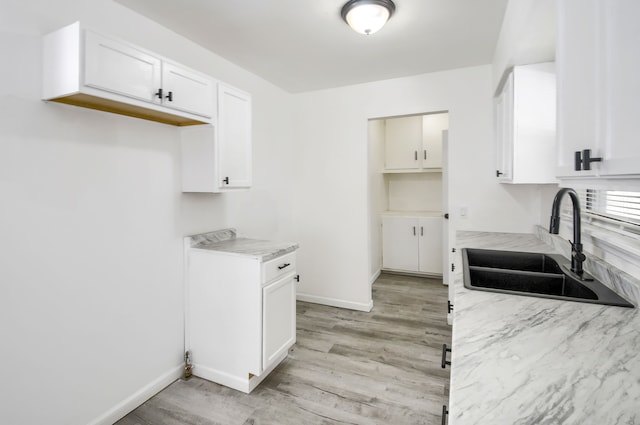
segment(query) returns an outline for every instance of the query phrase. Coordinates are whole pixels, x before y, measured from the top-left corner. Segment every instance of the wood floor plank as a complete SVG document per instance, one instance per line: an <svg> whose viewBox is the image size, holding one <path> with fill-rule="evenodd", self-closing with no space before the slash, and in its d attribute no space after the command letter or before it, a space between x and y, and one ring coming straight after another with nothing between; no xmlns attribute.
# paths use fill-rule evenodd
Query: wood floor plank
<svg viewBox="0 0 640 425"><path fill-rule="evenodd" d="M451 328L446 324L447 288L437 279L382 273L373 286L374 308L369 313L301 302L297 305L297 342L286 359L249 395L197 378L178 380L125 417L116 425L334 425L338 424L387 425L439 424L442 406L448 400L449 370L440 368L441 346L451 342Z"/></svg>

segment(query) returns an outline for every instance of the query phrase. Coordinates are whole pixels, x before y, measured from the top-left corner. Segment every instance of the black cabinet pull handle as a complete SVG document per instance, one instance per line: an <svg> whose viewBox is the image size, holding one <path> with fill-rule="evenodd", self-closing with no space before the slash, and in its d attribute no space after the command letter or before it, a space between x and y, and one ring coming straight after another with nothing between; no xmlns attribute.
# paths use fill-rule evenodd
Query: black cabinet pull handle
<svg viewBox="0 0 640 425"><path fill-rule="evenodd" d="M599 157L591 157L591 149L585 149L581 151L575 151L574 156L574 170L576 171L587 170L591 170L591 162L601 162L603 158Z"/></svg>
<svg viewBox="0 0 640 425"><path fill-rule="evenodd" d="M451 313L453 311L453 307L454 307L450 300L448 300L448 313Z"/></svg>
<svg viewBox="0 0 640 425"><path fill-rule="evenodd" d="M452 248L452 253L455 253L456 252L456 248Z"/></svg>
<svg viewBox="0 0 640 425"><path fill-rule="evenodd" d="M159 88L157 92L154 95L161 99L163 98L163 89L161 88Z"/></svg>
<svg viewBox="0 0 640 425"><path fill-rule="evenodd" d="M498 170L496 170L496 177L499 177L504 174Z"/></svg>
<svg viewBox="0 0 640 425"><path fill-rule="evenodd" d="M416 160L417 162L418 156L418 152L416 151L414 151L414 160Z"/></svg>
<svg viewBox="0 0 640 425"><path fill-rule="evenodd" d="M580 171L582 168L582 155L580 151L575 151L574 156L574 170L576 171Z"/></svg>
<svg viewBox="0 0 640 425"><path fill-rule="evenodd" d="M278 266L278 269L281 270L291 265L290 263L285 263L282 265Z"/></svg>
<svg viewBox="0 0 640 425"><path fill-rule="evenodd" d="M222 180L224 184L229 184L229 177L226 177Z"/></svg>
<svg viewBox="0 0 640 425"><path fill-rule="evenodd" d="M427 158L427 150L424 150L424 160L428 159Z"/></svg>
<svg viewBox="0 0 640 425"><path fill-rule="evenodd" d="M448 348L446 344L443 344L442 351L442 357L441 366L443 369L446 368L446 365L451 365L451 362L446 360L446 354L447 352L451 352L451 348Z"/></svg>
<svg viewBox="0 0 640 425"><path fill-rule="evenodd" d="M591 163L594 162L601 162L603 158L599 157L591 157L591 149L586 149L582 151L582 160L583 170L591 170Z"/></svg>
<svg viewBox="0 0 640 425"><path fill-rule="evenodd" d="M413 226L413 235L416 236L416 226Z"/></svg>
<svg viewBox="0 0 640 425"><path fill-rule="evenodd" d="M423 236L424 236L423 226L420 226L420 235Z"/></svg>
<svg viewBox="0 0 640 425"><path fill-rule="evenodd" d="M168 101L173 101L173 96L172 91L169 91L166 97L167 100L168 98Z"/></svg>
<svg viewBox="0 0 640 425"><path fill-rule="evenodd" d="M449 412L446 405L443 405L442 410L442 420L441 424L444 425L446 425L447 421L446 419Z"/></svg>
<svg viewBox="0 0 640 425"><path fill-rule="evenodd" d="M445 213L443 217L446 219L449 219L449 213Z"/></svg>
<svg viewBox="0 0 640 425"><path fill-rule="evenodd" d="M300 282L300 275L296 275L295 274L294 279L296 282Z"/></svg>

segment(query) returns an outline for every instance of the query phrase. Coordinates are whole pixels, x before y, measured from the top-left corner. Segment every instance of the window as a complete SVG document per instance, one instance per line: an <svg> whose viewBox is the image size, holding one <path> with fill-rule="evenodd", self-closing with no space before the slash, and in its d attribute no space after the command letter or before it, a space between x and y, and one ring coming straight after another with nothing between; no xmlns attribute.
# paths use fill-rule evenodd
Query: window
<svg viewBox="0 0 640 425"><path fill-rule="evenodd" d="M583 222L598 227L596 228L604 229L635 238L640 234L640 192L616 190L596 189L587 189L581 188L575 190L579 195L583 218ZM569 221L571 218L571 202L564 201L562 207L562 213Z"/></svg>
<svg viewBox="0 0 640 425"><path fill-rule="evenodd" d="M640 232L640 192L636 192L613 190L585 189L579 192L586 213L605 219L616 221L628 228L638 227Z"/></svg>
<svg viewBox="0 0 640 425"><path fill-rule="evenodd" d="M636 191L618 187L614 189L604 188L595 189L590 185L575 188L580 199L582 222L582 242L587 253L601 259L636 278L640 280L640 223L640 191ZM569 199L563 199L562 209L561 232L562 238L572 241L572 204Z"/></svg>

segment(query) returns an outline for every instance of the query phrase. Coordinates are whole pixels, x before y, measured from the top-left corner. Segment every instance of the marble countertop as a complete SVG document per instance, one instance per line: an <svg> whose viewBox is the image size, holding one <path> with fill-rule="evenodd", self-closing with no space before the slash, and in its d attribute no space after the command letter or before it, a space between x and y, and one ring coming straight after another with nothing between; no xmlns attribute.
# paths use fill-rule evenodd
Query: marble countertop
<svg viewBox="0 0 640 425"><path fill-rule="evenodd" d="M235 229L224 229L190 236L186 238L191 249L196 249L220 252L231 255L255 258L262 263L294 251L300 246L296 243L282 242L245 238L238 238Z"/></svg>
<svg viewBox="0 0 640 425"><path fill-rule="evenodd" d="M589 424L640 424L640 308L633 309L470 290L463 287L460 251L465 247L559 253L532 234L513 234L458 232L456 243L458 253L456 259L457 269L454 281L454 315L451 360L452 364L449 412L449 425L532 424L584 425ZM624 297L638 306L638 300Z"/></svg>

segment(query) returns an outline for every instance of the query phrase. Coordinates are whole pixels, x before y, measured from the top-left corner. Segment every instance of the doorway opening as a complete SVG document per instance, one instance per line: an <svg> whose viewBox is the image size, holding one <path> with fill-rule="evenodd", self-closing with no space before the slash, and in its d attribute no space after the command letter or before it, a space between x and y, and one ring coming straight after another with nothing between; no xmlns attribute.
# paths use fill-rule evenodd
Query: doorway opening
<svg viewBox="0 0 640 425"><path fill-rule="evenodd" d="M386 271L442 278L444 283L448 285L448 249L448 222L445 216L448 210L447 169L447 144L449 121L448 110L421 114L370 119L368 123L369 163L369 240L371 284L382 271Z"/></svg>

